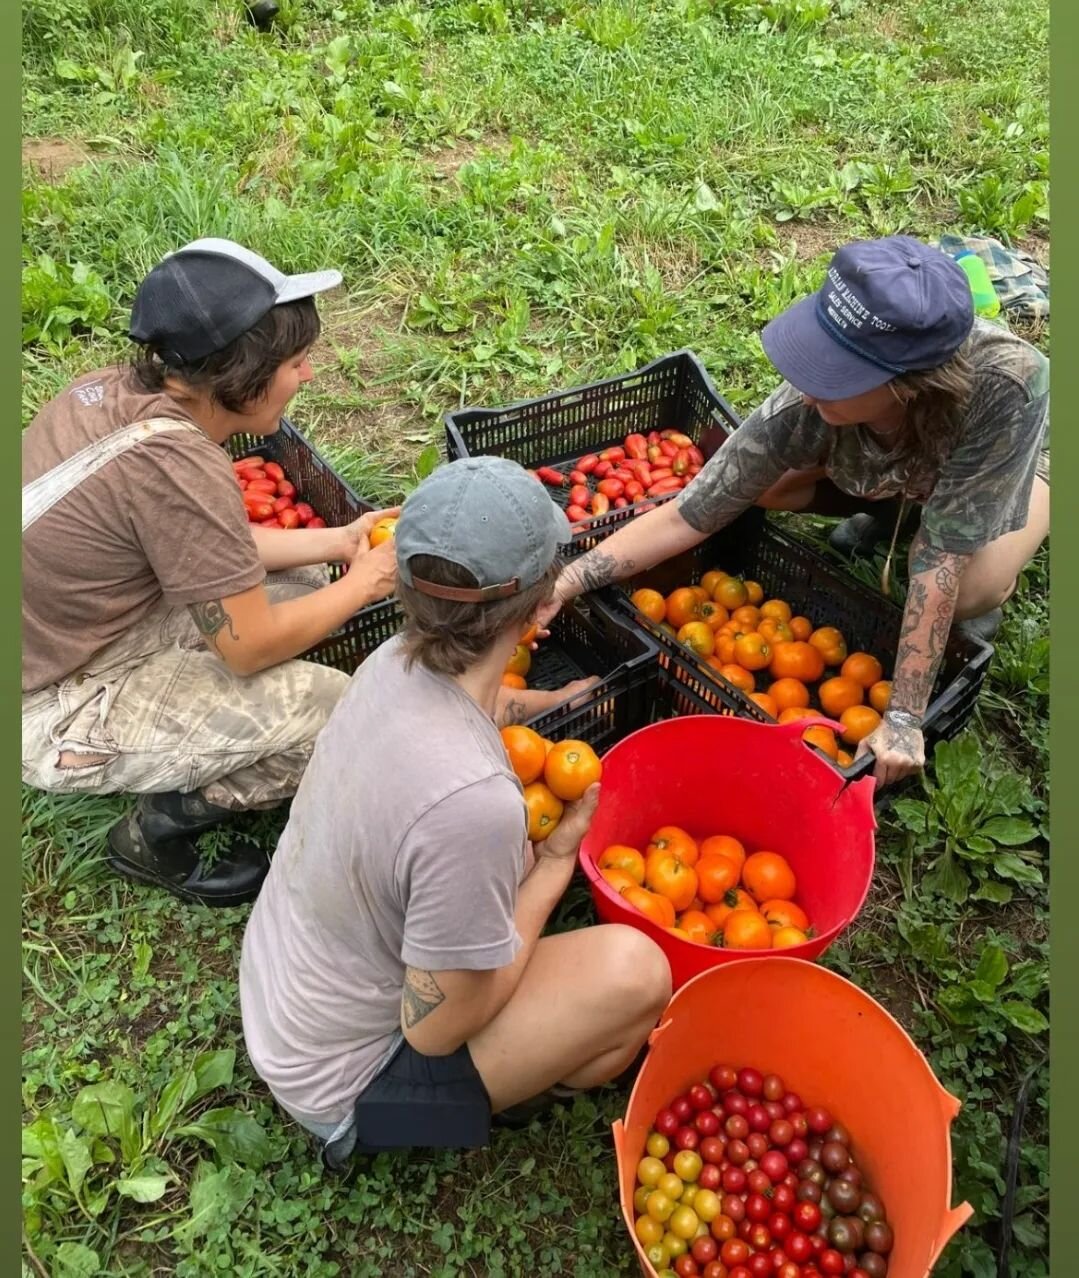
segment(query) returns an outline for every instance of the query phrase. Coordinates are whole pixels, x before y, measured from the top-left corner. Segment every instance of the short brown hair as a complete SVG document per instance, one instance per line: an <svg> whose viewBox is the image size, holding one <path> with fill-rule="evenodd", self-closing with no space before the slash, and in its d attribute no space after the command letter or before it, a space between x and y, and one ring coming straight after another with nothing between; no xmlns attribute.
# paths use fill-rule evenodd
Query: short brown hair
<svg viewBox="0 0 1079 1278"><path fill-rule="evenodd" d="M315 302L311 297L273 306L253 327L222 349L190 364L179 364L169 361L162 352L149 345L139 346L131 362L132 374L137 384L145 391L162 391L167 377L174 376L196 390L207 392L212 400L231 412L242 412L247 405L262 398L279 366L312 345L319 335L321 326Z"/></svg>
<svg viewBox="0 0 1079 1278"><path fill-rule="evenodd" d="M459 675L477 662L507 629L517 625L524 630L540 606L552 597L560 566L557 558L538 583L509 598L485 603L466 603L435 599L398 580L397 595L405 614L404 642L407 663L418 662L430 670L449 676ZM479 584L472 572L438 556L416 555L410 561L410 568L415 575L439 585L475 587Z"/></svg>

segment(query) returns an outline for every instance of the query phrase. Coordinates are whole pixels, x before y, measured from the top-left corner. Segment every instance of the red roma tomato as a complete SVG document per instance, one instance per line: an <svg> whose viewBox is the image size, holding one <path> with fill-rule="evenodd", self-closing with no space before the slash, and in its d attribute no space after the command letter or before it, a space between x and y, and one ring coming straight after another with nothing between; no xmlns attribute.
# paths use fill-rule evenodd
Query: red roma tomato
<svg viewBox="0 0 1079 1278"><path fill-rule="evenodd" d="M278 528L282 528L277 516L258 521L260 526Z"/></svg>
<svg viewBox="0 0 1079 1278"><path fill-rule="evenodd" d="M269 501L251 503L247 505L248 517L251 522L256 522L261 523L266 520L273 518L276 523L272 505Z"/></svg>
<svg viewBox="0 0 1079 1278"><path fill-rule="evenodd" d="M327 526L325 520L316 515L308 520L306 526L309 528L324 528Z"/></svg>
<svg viewBox="0 0 1079 1278"><path fill-rule="evenodd" d="M279 496L286 496L295 498L297 492L296 488L290 481L282 480L277 483L276 489Z"/></svg>
<svg viewBox="0 0 1079 1278"><path fill-rule="evenodd" d="M277 493L278 486L274 481L267 479L253 479L248 484L247 493L262 492L271 495L283 495Z"/></svg>
<svg viewBox="0 0 1079 1278"><path fill-rule="evenodd" d="M278 464L274 462L267 462L264 468L267 477L277 482L285 480L286 476L282 467Z"/></svg>
<svg viewBox="0 0 1079 1278"><path fill-rule="evenodd" d="M287 508L282 510L278 514L278 519L282 528L289 529L299 528L301 522L299 515L294 508Z"/></svg>
<svg viewBox="0 0 1079 1278"><path fill-rule="evenodd" d="M293 507L293 503L291 497L278 497L272 502L275 513L279 513L282 511Z"/></svg>
<svg viewBox="0 0 1079 1278"><path fill-rule="evenodd" d="M300 517L301 523L307 525L311 519L315 517L315 511L307 502L297 502L295 508ZM283 498L279 498L283 501L289 499Z"/></svg>
<svg viewBox="0 0 1079 1278"><path fill-rule="evenodd" d="M590 501L591 493L588 487L584 484L571 486L568 496L568 504L580 507L586 507Z"/></svg>

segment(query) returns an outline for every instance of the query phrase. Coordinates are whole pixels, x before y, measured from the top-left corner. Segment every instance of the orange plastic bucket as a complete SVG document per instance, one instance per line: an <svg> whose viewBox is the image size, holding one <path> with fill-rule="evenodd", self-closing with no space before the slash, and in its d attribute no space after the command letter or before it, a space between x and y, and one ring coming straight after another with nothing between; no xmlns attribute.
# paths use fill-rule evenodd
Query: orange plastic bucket
<svg viewBox="0 0 1079 1278"><path fill-rule="evenodd" d="M668 956L675 990L698 973L732 960L778 952L772 951L729 951L676 937L629 906L601 875L595 861L612 843L644 849L653 832L663 825L678 824L698 836L729 834L743 842L750 851L764 848L784 855L798 879L797 898L808 914L816 934L807 943L780 951L789 957L818 958L857 915L867 896L875 860L874 780L868 776L847 786L832 767L800 737L813 722L839 727L825 718L772 726L729 716L702 715L674 718L645 727L621 741L604 756L600 803L579 855L601 921L630 924L654 938Z"/></svg>
<svg viewBox="0 0 1079 1278"><path fill-rule="evenodd" d="M624 1121L614 1123L621 1207L644 1274L654 1273L633 1231L635 1175L649 1129L658 1111L719 1063L778 1073L807 1105L822 1104L851 1131L853 1151L875 1193L882 1198L896 1239L889 1260L889 1278L926 1278L950 1238L973 1213L969 1203L951 1209L951 1125L961 1104L940 1085L924 1056L889 1013L852 983L810 962L779 956L735 962L699 975L675 994L650 1040L650 1048L631 1095Z"/></svg>

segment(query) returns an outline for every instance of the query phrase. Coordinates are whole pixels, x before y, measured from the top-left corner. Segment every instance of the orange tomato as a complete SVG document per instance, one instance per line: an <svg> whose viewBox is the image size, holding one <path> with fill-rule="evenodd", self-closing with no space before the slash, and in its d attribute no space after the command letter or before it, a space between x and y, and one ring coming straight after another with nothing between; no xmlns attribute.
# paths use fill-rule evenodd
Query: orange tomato
<svg viewBox="0 0 1079 1278"><path fill-rule="evenodd" d="M742 878L745 888L757 903L777 899L793 899L797 888L795 876L786 859L779 854L769 851L758 851L748 857L742 869Z"/></svg>
<svg viewBox="0 0 1079 1278"><path fill-rule="evenodd" d="M777 899L766 901L760 905L760 912L773 928L785 927L795 927L807 932L809 928L809 920L803 909L793 901Z"/></svg>
<svg viewBox="0 0 1079 1278"><path fill-rule="evenodd" d="M729 915L723 927L723 944L725 948L744 950L765 950L773 948L773 931L759 912L747 910L736 910Z"/></svg>
<svg viewBox="0 0 1079 1278"><path fill-rule="evenodd" d="M523 644L518 644L506 665L505 672L522 676L526 676L531 668L531 650Z"/></svg>
<svg viewBox="0 0 1079 1278"><path fill-rule="evenodd" d="M790 677L800 680L804 683L812 683L819 679L824 672L825 662L819 651L808 642L797 641L780 644L774 648L770 668L772 675L777 679Z"/></svg>
<svg viewBox="0 0 1079 1278"><path fill-rule="evenodd" d="M779 706L772 696L767 693L758 692L750 693L750 700L754 702L767 714L774 719L778 719L779 713Z"/></svg>
<svg viewBox="0 0 1079 1278"><path fill-rule="evenodd" d="M879 680L869 690L869 702L873 709L883 716L889 704L892 688L891 682L887 680Z"/></svg>
<svg viewBox="0 0 1079 1278"><path fill-rule="evenodd" d="M839 719L843 727L842 736L844 741L852 745L856 744L869 735L878 727L881 721L881 715L869 706L854 706L843 712Z"/></svg>
<svg viewBox="0 0 1079 1278"><path fill-rule="evenodd" d="M834 719L848 708L862 703L864 690L861 684L846 676L840 675L823 681L817 690L822 709Z"/></svg>
<svg viewBox="0 0 1079 1278"><path fill-rule="evenodd" d="M684 864L691 867L695 865L699 856L698 843L681 827L669 825L661 827L653 834L645 851L646 860L650 859L652 855L657 853L674 855Z"/></svg>
<svg viewBox="0 0 1079 1278"><path fill-rule="evenodd" d="M387 517L376 522L371 531L368 538L370 546L373 548L394 537L397 521L397 517Z"/></svg>
<svg viewBox="0 0 1079 1278"><path fill-rule="evenodd" d="M738 636L735 641L735 662L750 672L764 669L770 661L772 648L757 632Z"/></svg>
<svg viewBox="0 0 1079 1278"><path fill-rule="evenodd" d="M675 908L669 900L643 887L632 886L626 889L622 894L625 901L660 927L665 928L674 927L676 915Z"/></svg>
<svg viewBox="0 0 1079 1278"><path fill-rule="evenodd" d="M746 858L745 848L739 840L727 835L713 835L702 841L699 850L701 858L716 855L725 857L733 861L740 874Z"/></svg>
<svg viewBox="0 0 1079 1278"><path fill-rule="evenodd" d="M601 869L601 875L610 886L620 894L624 893L628 888L641 886L626 870L614 867Z"/></svg>
<svg viewBox="0 0 1079 1278"><path fill-rule="evenodd" d="M501 678L501 685L516 689L523 689L527 688L527 683L524 677L518 674L504 673Z"/></svg>
<svg viewBox="0 0 1079 1278"><path fill-rule="evenodd" d="M688 942L692 942L693 938L689 933L679 926L673 926L665 929L671 935Z"/></svg>
<svg viewBox="0 0 1079 1278"><path fill-rule="evenodd" d="M758 632L773 645L783 642L793 642L795 637L788 624L784 622L764 617L758 627Z"/></svg>
<svg viewBox="0 0 1079 1278"><path fill-rule="evenodd" d="M808 641L813 631L813 625L809 618L801 615L790 618L789 624L794 639L801 641Z"/></svg>
<svg viewBox="0 0 1079 1278"><path fill-rule="evenodd" d="M729 622L729 614L723 606L708 599L700 605L699 614L701 621L707 623L714 631Z"/></svg>
<svg viewBox="0 0 1079 1278"><path fill-rule="evenodd" d="M740 630L747 633L755 630L760 620L760 614L758 609L750 605L746 605L735 609L730 615L730 620L735 623Z"/></svg>
<svg viewBox="0 0 1079 1278"><path fill-rule="evenodd" d="M524 787L524 796L529 818L528 837L534 842L542 841L554 832L563 814L564 806L562 802L544 783L538 781Z"/></svg>
<svg viewBox="0 0 1079 1278"><path fill-rule="evenodd" d="M748 599L748 594L745 584L741 579L733 577L727 577L717 585L713 594L713 599L732 611L746 604Z"/></svg>
<svg viewBox="0 0 1079 1278"><path fill-rule="evenodd" d="M649 619L657 623L662 622L666 615L666 602L661 594L653 589L641 588L632 593L630 597L630 602Z"/></svg>
<svg viewBox="0 0 1079 1278"><path fill-rule="evenodd" d="M814 746L833 759L838 759L838 745L834 731L824 726L815 726L807 729L803 734L803 740Z"/></svg>
<svg viewBox="0 0 1079 1278"><path fill-rule="evenodd" d="M718 928L722 928L731 914L738 911L758 912L756 904L746 891L740 888L734 888L729 891L719 903L706 905L705 912Z"/></svg>
<svg viewBox="0 0 1079 1278"><path fill-rule="evenodd" d="M617 869L626 873L639 885L643 885L645 872L645 859L638 850L626 845L613 844L607 847L597 860L597 864L600 869Z"/></svg>
<svg viewBox="0 0 1079 1278"><path fill-rule="evenodd" d="M538 780L543 771L546 757L546 750L543 738L533 730L522 725L512 725L501 728L500 734L515 773L524 786Z"/></svg>
<svg viewBox="0 0 1079 1278"><path fill-rule="evenodd" d="M705 904L712 904L721 901L727 892L738 885L740 874L739 864L729 857L714 854L699 858L696 867L698 882L697 891L700 898Z"/></svg>
<svg viewBox="0 0 1079 1278"><path fill-rule="evenodd" d="M703 574L699 584L706 592L710 600L713 599L715 590L718 584L728 575L720 570L711 570Z"/></svg>
<svg viewBox="0 0 1079 1278"><path fill-rule="evenodd" d="M845 640L841 632L834 627L823 627L814 631L809 637L808 642L819 651L826 664L831 667L840 666L846 657L847 651Z"/></svg>
<svg viewBox="0 0 1079 1278"><path fill-rule="evenodd" d="M719 672L727 681L743 691L748 693L754 691L755 685L753 675L740 665L732 663L726 663L721 666Z"/></svg>
<svg viewBox="0 0 1079 1278"><path fill-rule="evenodd" d="M873 655L863 652L854 652L843 662L841 674L854 680L865 689L869 689L883 678L883 669L881 664Z"/></svg>
<svg viewBox="0 0 1079 1278"><path fill-rule="evenodd" d="M734 663L736 636L731 632L724 633L724 628L716 633L714 652L719 659L720 665Z"/></svg>
<svg viewBox="0 0 1079 1278"><path fill-rule="evenodd" d="M714 648L714 638L712 629L706 621L691 621L680 628L677 633L678 641L690 647L699 657L706 658L712 655Z"/></svg>
<svg viewBox="0 0 1079 1278"><path fill-rule="evenodd" d="M792 610L789 604L785 601L777 599L773 599L762 604L760 610L761 616L778 621L786 623L790 621L792 616Z"/></svg>
<svg viewBox="0 0 1079 1278"><path fill-rule="evenodd" d="M528 646L535 642L537 638L539 628L537 624L532 624L521 636L519 642L523 645Z"/></svg>
<svg viewBox="0 0 1079 1278"><path fill-rule="evenodd" d="M779 723L785 723L795 721L802 719L818 717L817 712L810 708L806 707L798 707L792 706L780 711L778 718Z"/></svg>
<svg viewBox="0 0 1079 1278"><path fill-rule="evenodd" d="M645 883L648 888L667 898L678 912L687 908L697 893L697 875L694 869L686 865L674 855L665 853L647 858Z"/></svg>
<svg viewBox="0 0 1079 1278"><path fill-rule="evenodd" d="M854 756L849 752L839 749L837 757L837 761L842 769L849 768L854 762Z"/></svg>
<svg viewBox="0 0 1079 1278"><path fill-rule="evenodd" d="M775 929L772 934L774 949L783 949L806 943L809 939L805 931L795 927L789 926Z"/></svg>
<svg viewBox="0 0 1079 1278"><path fill-rule="evenodd" d="M666 611L666 620L677 630L689 622L695 620L698 615L700 601L693 588L683 587L677 589L667 596L665 605Z"/></svg>
<svg viewBox="0 0 1079 1278"><path fill-rule="evenodd" d="M711 945L717 929L704 912L687 909L677 921L679 926L687 935L688 939L699 944Z"/></svg>
<svg viewBox="0 0 1079 1278"><path fill-rule="evenodd" d="M759 605L764 597L764 593L763 588L760 583L752 580L746 580L744 584L747 592L747 602L752 605Z"/></svg>
<svg viewBox="0 0 1079 1278"><path fill-rule="evenodd" d="M544 771L544 781L554 794L562 800L573 801L580 798L592 783L600 781L602 773L602 764L590 745L583 741L568 739L556 744L546 756Z"/></svg>
<svg viewBox="0 0 1079 1278"><path fill-rule="evenodd" d="M768 688L768 692L781 711L793 707L807 707L810 702L810 694L808 688L801 680L791 677L784 677L774 681Z"/></svg>

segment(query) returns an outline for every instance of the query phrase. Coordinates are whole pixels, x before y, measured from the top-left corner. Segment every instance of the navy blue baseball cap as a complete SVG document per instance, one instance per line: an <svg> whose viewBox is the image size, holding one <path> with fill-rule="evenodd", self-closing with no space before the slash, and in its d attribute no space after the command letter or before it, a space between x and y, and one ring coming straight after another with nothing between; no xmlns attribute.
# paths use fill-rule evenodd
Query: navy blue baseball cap
<svg viewBox="0 0 1079 1278"><path fill-rule="evenodd" d="M866 393L907 372L941 366L959 350L974 325L973 297L966 275L950 255L904 235L848 244L835 253L820 291L789 308L765 327L760 337L766 354L784 378L800 392L820 400L839 400Z"/></svg>

